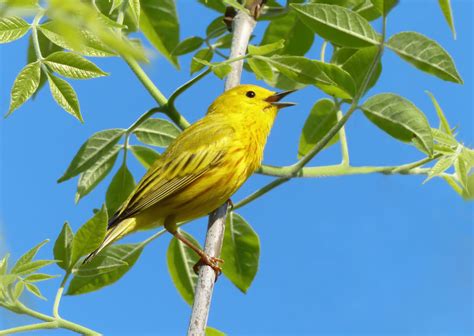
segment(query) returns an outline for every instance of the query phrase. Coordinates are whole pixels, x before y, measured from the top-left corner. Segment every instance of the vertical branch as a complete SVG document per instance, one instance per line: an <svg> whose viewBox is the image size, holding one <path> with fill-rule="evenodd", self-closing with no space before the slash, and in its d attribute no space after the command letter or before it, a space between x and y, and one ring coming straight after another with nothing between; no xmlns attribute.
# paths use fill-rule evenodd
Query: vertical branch
<svg viewBox="0 0 474 336"><path fill-rule="evenodd" d="M215 280L215 273L213 269L208 266L201 266L198 279L196 286L194 302L188 330L188 335L205 335L205 331L207 323ZM209 222L204 251L210 256L220 256L224 234L227 211L227 203L226 203L213 212L209 217ZM230 58L234 58L245 55L248 43L256 23L253 17L242 11L235 16L233 23L233 35ZM240 80L244 61L242 60L231 63L232 69L225 81L225 90L228 90L240 84Z"/></svg>

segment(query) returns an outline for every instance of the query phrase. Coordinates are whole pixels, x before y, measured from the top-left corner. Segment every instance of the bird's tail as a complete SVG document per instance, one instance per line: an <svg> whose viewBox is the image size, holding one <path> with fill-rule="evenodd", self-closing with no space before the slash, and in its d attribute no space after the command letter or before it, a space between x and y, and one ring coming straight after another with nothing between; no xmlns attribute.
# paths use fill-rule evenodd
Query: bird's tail
<svg viewBox="0 0 474 336"><path fill-rule="evenodd" d="M83 263L89 262L106 247L123 237L134 229L136 220L133 218L129 218L122 221L118 224L110 228L107 232L105 238L103 242L96 250L91 253L84 259Z"/></svg>

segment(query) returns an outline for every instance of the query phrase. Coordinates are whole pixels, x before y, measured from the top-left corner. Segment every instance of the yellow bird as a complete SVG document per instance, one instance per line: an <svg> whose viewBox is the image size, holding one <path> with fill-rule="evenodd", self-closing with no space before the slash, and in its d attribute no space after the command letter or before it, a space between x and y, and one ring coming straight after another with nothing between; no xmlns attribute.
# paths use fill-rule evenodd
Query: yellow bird
<svg viewBox="0 0 474 336"><path fill-rule="evenodd" d="M99 253L102 249L131 232L163 226L172 234L195 251L201 258L199 263L211 266L216 272L220 271L218 264L222 260L208 256L200 249L192 244L178 232L176 224L180 222L194 219L206 215L225 203L254 172L262 162L264 147L279 109L295 104L279 102L284 96L294 91L276 93L255 85L240 85L220 95L210 106L206 116L182 132L149 169L129 197L109 221L107 234L101 246L86 258L85 263Z"/></svg>

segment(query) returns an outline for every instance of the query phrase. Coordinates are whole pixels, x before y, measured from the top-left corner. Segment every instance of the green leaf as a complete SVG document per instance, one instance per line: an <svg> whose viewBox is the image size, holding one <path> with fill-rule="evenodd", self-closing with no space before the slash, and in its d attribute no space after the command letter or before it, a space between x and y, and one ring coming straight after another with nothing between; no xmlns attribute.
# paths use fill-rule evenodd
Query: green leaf
<svg viewBox="0 0 474 336"><path fill-rule="evenodd" d="M201 37L193 36L188 38L187 38L180 42L173 51L171 55L178 56L183 55L191 52L196 50L196 49L200 48L204 41Z"/></svg>
<svg viewBox="0 0 474 336"><path fill-rule="evenodd" d="M347 59L341 67L350 74L353 79L355 83L355 87L357 92L359 92L362 86L366 76L376 57L378 52L378 48L374 46L372 47L363 48L358 50ZM375 85L382 71L382 66L380 60L376 66L366 87L363 93L364 94L372 87Z"/></svg>
<svg viewBox="0 0 474 336"><path fill-rule="evenodd" d="M260 250L260 244L258 236L249 224L238 214L231 212L228 216L224 235L224 239L221 256L225 261L222 270L225 276L238 288L245 293L247 291L256 275L258 269Z"/></svg>
<svg viewBox="0 0 474 336"><path fill-rule="evenodd" d="M449 0L438 0L439 5L442 11L446 21L452 33L454 39L456 39L456 31L454 23L453 14L451 6L451 1Z"/></svg>
<svg viewBox="0 0 474 336"><path fill-rule="evenodd" d="M462 197L466 200L473 200L474 198L474 174L470 175L469 175L467 179L467 188L463 189L462 193Z"/></svg>
<svg viewBox="0 0 474 336"><path fill-rule="evenodd" d="M81 257L87 255L97 249L102 243L106 234L108 221L107 210L104 205L101 210L98 212L82 226L79 229L73 238L72 244L71 263L70 265L74 266Z"/></svg>
<svg viewBox="0 0 474 336"><path fill-rule="evenodd" d="M206 327L205 334L205 336L224 336L227 335L223 332L211 327Z"/></svg>
<svg viewBox="0 0 474 336"><path fill-rule="evenodd" d="M254 73L255 74L257 79L259 80L263 80L268 83L273 83L275 77L272 68L269 64L269 63L261 59L255 58L249 58L247 61L251 69Z"/></svg>
<svg viewBox="0 0 474 336"><path fill-rule="evenodd" d="M37 274L33 274L29 275L26 277L24 279L25 282L38 282L47 280L51 279L56 278L59 276L57 275L52 275L40 273L35 273Z"/></svg>
<svg viewBox="0 0 474 336"><path fill-rule="evenodd" d="M215 66L212 67L212 70L215 75L221 79L223 79L229 74L232 69L231 65L226 63L222 63L222 64Z"/></svg>
<svg viewBox="0 0 474 336"><path fill-rule="evenodd" d="M38 31L38 41L41 52L43 57L46 57L55 52L62 50L62 48L53 43L43 35L41 31ZM30 36L28 44L27 59L27 63L32 63L37 61L37 57L34 46L31 34ZM40 80L39 84L38 89L34 92L33 97L34 98L42 87L47 81L47 77L43 71L41 71Z"/></svg>
<svg viewBox="0 0 474 336"><path fill-rule="evenodd" d="M450 167L454 164L454 162L456 159L456 155L451 155L447 156L444 156L439 159L436 164L432 167L428 173L427 177L424 181L423 183L427 182L434 177L438 176L444 172Z"/></svg>
<svg viewBox="0 0 474 336"><path fill-rule="evenodd" d="M140 0L128 0L128 6L132 15L133 20L137 26L138 24L139 26L141 8L140 4Z"/></svg>
<svg viewBox="0 0 474 336"><path fill-rule="evenodd" d="M179 68L178 62L176 56L172 55L172 51L175 49L179 42L179 23L177 15L175 1L173 0L162 0L158 2L154 0L141 0L140 26L143 33L153 46L168 60L176 67Z"/></svg>
<svg viewBox="0 0 474 336"><path fill-rule="evenodd" d="M38 88L40 80L40 64L38 60L25 66L20 72L14 82L11 92L11 96L9 110L6 116L10 115L10 114L28 100Z"/></svg>
<svg viewBox="0 0 474 336"><path fill-rule="evenodd" d="M348 9L339 6L323 4L291 4L290 6L295 10L301 20L311 29L316 33L325 39L338 45L357 48L378 44L380 39L375 31L367 21L363 17Z"/></svg>
<svg viewBox="0 0 474 336"><path fill-rule="evenodd" d="M81 56L70 52L58 51L46 57L45 62L49 67L50 69L59 74L66 77L76 79L84 79L95 78L104 76L109 75L104 72L93 63Z"/></svg>
<svg viewBox="0 0 474 336"><path fill-rule="evenodd" d="M95 291L112 284L119 280L122 276L130 270L138 259L143 249L143 244L115 244L107 247L97 256L88 263L81 265L71 281L67 293L69 295L76 295ZM90 273L85 276L82 276L84 268L91 270L91 266L97 270L95 274ZM111 261L117 265L116 267L108 267L112 264ZM99 271L104 269L102 268L106 266L107 272Z"/></svg>
<svg viewBox="0 0 474 336"><path fill-rule="evenodd" d="M305 122L300 138L298 150L298 159L302 158L305 155L320 141L337 122L337 112L336 107L333 101L325 98L316 102ZM326 146L325 149L338 142L340 134L336 134Z"/></svg>
<svg viewBox="0 0 474 336"><path fill-rule="evenodd" d="M7 273L8 269L8 260L10 256L11 255L7 253L0 261L0 276L5 275Z"/></svg>
<svg viewBox="0 0 474 336"><path fill-rule="evenodd" d="M231 47L233 35L231 34L227 34L222 36L214 43L215 48L216 47L222 49L228 49Z"/></svg>
<svg viewBox="0 0 474 336"><path fill-rule="evenodd" d="M463 159L461 155L458 155L454 163L456 178L464 189L468 189L468 175L469 171L472 167L467 167L467 162Z"/></svg>
<svg viewBox="0 0 474 336"><path fill-rule="evenodd" d="M225 5L224 1L220 0L198 0L199 2L200 3L211 9L212 9L221 13L224 13L226 9L226 5Z"/></svg>
<svg viewBox="0 0 474 336"><path fill-rule="evenodd" d="M128 197L135 188L135 181L132 174L127 167L123 163L112 180L107 190L106 195L106 202L108 213L110 219L116 211L123 203Z"/></svg>
<svg viewBox="0 0 474 336"><path fill-rule="evenodd" d="M383 14L383 16L387 16L390 11L398 4L399 0L371 0L371 1L375 7L379 12Z"/></svg>
<svg viewBox="0 0 474 336"><path fill-rule="evenodd" d="M336 65L308 59L300 56L273 56L269 58L261 56L257 57L263 59L279 70L283 74L293 80L303 84L312 84L318 87L326 93L339 98L350 99L355 93L354 82L351 76L344 70Z"/></svg>
<svg viewBox="0 0 474 336"><path fill-rule="evenodd" d="M46 239L32 248L20 257L17 261L13 267L10 272L13 274L19 273L19 270L23 268L24 266L25 265L30 263L36 255L41 247L50 241L48 240L50 239Z"/></svg>
<svg viewBox="0 0 474 336"><path fill-rule="evenodd" d="M437 42L417 32L402 32L392 36L387 43L387 46L400 56L400 57L413 65L420 70L436 76L441 79L461 84L463 84L463 81L459 74L451 57L446 50L441 47Z"/></svg>
<svg viewBox="0 0 474 336"><path fill-rule="evenodd" d="M43 300L47 300L46 299L41 293L38 287L35 285L31 283L26 283L25 285L27 290L31 293L38 297L39 298Z"/></svg>
<svg viewBox="0 0 474 336"><path fill-rule="evenodd" d="M72 266L71 264L72 244L74 235L71 228L67 222L65 222L61 231L55 242L53 251L54 253L54 257L57 261L58 266L64 270L68 270Z"/></svg>
<svg viewBox="0 0 474 336"><path fill-rule="evenodd" d="M166 147L180 134L180 130L172 123L166 120L162 119L148 119L137 128L134 133L141 142L150 145L161 147Z"/></svg>
<svg viewBox="0 0 474 336"><path fill-rule="evenodd" d="M65 29L67 26L56 21L50 21L39 26L39 28L44 35L51 41L62 48L74 51L86 56L100 57L115 56L114 52L109 48L96 36L89 32L84 30L80 31L74 31L72 37L65 35L65 31L70 32L70 29Z"/></svg>
<svg viewBox="0 0 474 336"><path fill-rule="evenodd" d="M75 198L76 203L90 192L109 174L113 167L115 163L118 156L119 151L123 148L121 145L115 145L107 152L102 155L91 167L81 174L78 181L76 197Z"/></svg>
<svg viewBox="0 0 474 336"><path fill-rule="evenodd" d="M354 7L353 10L360 15L366 19L366 20L371 21L378 19L382 14L373 4L370 0L365 0L360 3L360 5Z"/></svg>
<svg viewBox="0 0 474 336"><path fill-rule="evenodd" d="M446 117L445 117L444 113L436 99L432 93L428 91L425 91L429 96L434 106L439 119L440 119L440 124L439 129L446 133L447 134L452 136L453 135L450 127Z"/></svg>
<svg viewBox="0 0 474 336"><path fill-rule="evenodd" d="M298 18L295 12L291 11L281 18L277 18L271 21L265 31L261 44L263 45L273 43L282 39L286 42L283 48L276 51L278 54L303 56L311 48L314 38L313 32L304 24Z"/></svg>
<svg viewBox="0 0 474 336"><path fill-rule="evenodd" d="M206 31L206 35L209 39L218 37L219 36L223 34L227 31L227 29L222 16L220 16L216 18L207 26Z"/></svg>
<svg viewBox="0 0 474 336"><path fill-rule="evenodd" d="M65 181L83 172L92 167L94 163L111 150L118 142L125 132L125 129L111 129L98 132L93 135L82 145L64 174L58 181L58 183Z"/></svg>
<svg viewBox="0 0 474 336"><path fill-rule="evenodd" d="M12 269L12 273L19 275L26 275L34 272L42 268L52 264L56 262L55 260L34 260L36 261L31 261L27 263L23 264L16 269L14 273L13 270Z"/></svg>
<svg viewBox="0 0 474 336"><path fill-rule="evenodd" d="M177 239L173 238L170 243L167 252L167 259L168 269L173 282L178 291L183 298L189 305L193 305L195 287L197 280L197 276L192 268L199 260L199 256L192 250ZM180 229L180 233L184 236L196 247L200 247L200 244L190 235Z"/></svg>
<svg viewBox="0 0 474 336"><path fill-rule="evenodd" d="M286 42L282 39L278 40L278 41L271 43L258 46L248 45L248 53L251 55L264 55L272 53L276 51L277 50L284 48Z"/></svg>
<svg viewBox="0 0 474 336"><path fill-rule="evenodd" d="M51 74L47 74L51 94L56 102L67 112L76 118L81 122L83 122L83 119L80 110L79 102L76 93L70 84L64 80Z"/></svg>
<svg viewBox="0 0 474 336"><path fill-rule="evenodd" d="M213 55L213 51L209 48L204 48L206 49L201 49L196 52L191 62L190 70L191 74L192 74L200 70L205 66L203 63L199 62L199 60L203 60L209 62L212 60Z"/></svg>
<svg viewBox="0 0 474 336"><path fill-rule="evenodd" d="M406 99L397 95L388 93L382 93L374 96L370 98L363 104L361 108L370 121L396 139L406 142L412 141L416 139L420 141L425 151L431 155L433 152L433 138L429 124L424 114L412 103Z"/></svg>
<svg viewBox="0 0 474 336"><path fill-rule="evenodd" d="M25 287L25 283L22 281L20 281L16 283L14 288L13 290L12 297L14 301L18 300L21 295L23 292Z"/></svg>
<svg viewBox="0 0 474 336"><path fill-rule="evenodd" d="M10 42L16 40L20 38L26 34L30 28L30 25L26 21L19 17L13 16L11 17L0 17L0 44Z"/></svg>
<svg viewBox="0 0 474 336"><path fill-rule="evenodd" d="M142 146L135 145L130 147L132 153L139 162L147 169L149 169L152 165L160 156L160 154L152 149Z"/></svg>

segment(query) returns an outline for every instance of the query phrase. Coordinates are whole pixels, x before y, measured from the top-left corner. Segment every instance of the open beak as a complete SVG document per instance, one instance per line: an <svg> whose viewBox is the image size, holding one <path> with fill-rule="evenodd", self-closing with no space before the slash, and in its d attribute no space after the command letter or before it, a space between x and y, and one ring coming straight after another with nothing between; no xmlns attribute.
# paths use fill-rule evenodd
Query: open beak
<svg viewBox="0 0 474 336"><path fill-rule="evenodd" d="M278 93L276 93L272 95L265 99L265 101L270 103L274 106L275 106L279 109L286 107L292 106L296 105L296 103L288 102L280 102L280 99L297 90L287 90L289 91L285 91Z"/></svg>

